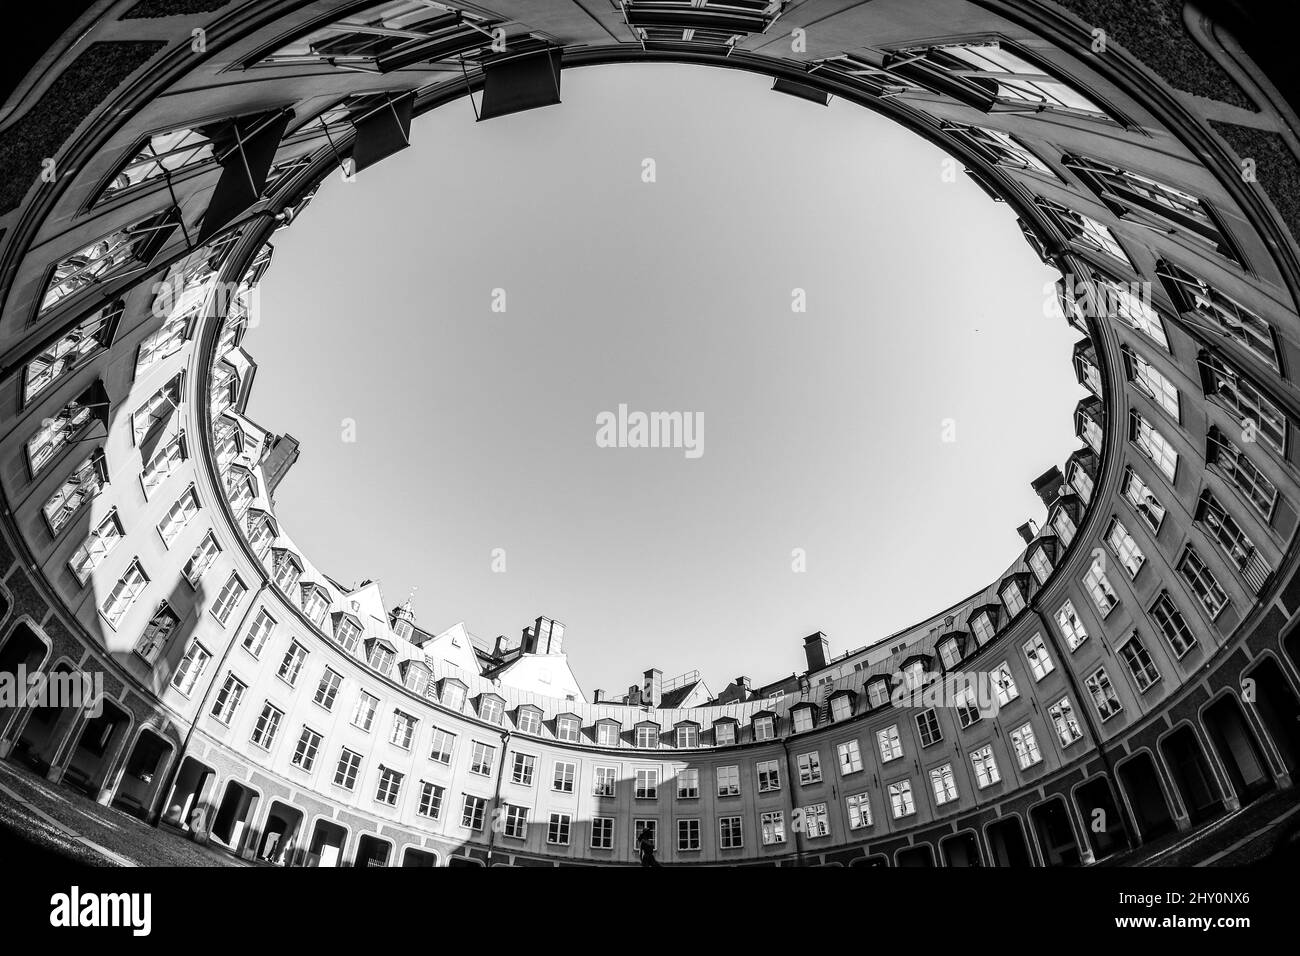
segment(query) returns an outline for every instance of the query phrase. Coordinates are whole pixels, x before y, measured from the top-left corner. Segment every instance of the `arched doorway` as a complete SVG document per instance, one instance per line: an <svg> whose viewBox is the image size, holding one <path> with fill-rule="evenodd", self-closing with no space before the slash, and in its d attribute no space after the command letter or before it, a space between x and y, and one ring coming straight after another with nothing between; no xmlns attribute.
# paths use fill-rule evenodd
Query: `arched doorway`
<svg viewBox="0 0 1300 956"><path fill-rule="evenodd" d="M1300 702L1276 660L1271 657L1266 657L1244 674L1246 679L1253 681L1254 709L1276 747L1285 768L1293 774L1300 769Z"/></svg>
<svg viewBox="0 0 1300 956"><path fill-rule="evenodd" d="M436 853L419 849L415 847L406 847L402 857L402 867L409 868L437 867L439 861Z"/></svg>
<svg viewBox="0 0 1300 956"><path fill-rule="evenodd" d="M1108 780L1102 776L1088 781L1075 789L1074 798L1082 818L1094 859L1099 860L1130 848L1124 829L1123 821Z"/></svg>
<svg viewBox="0 0 1300 956"><path fill-rule="evenodd" d="M1081 855L1065 801L1060 797L1055 797L1030 809L1030 817L1045 865L1051 867L1076 866L1081 863Z"/></svg>
<svg viewBox="0 0 1300 956"><path fill-rule="evenodd" d="M928 844L921 844L898 851L896 855L897 867L932 867L936 865L932 847Z"/></svg>
<svg viewBox="0 0 1300 956"><path fill-rule="evenodd" d="M294 861L294 852L304 818L303 812L275 799L271 804L261 838L256 852L258 859L277 865L292 866Z"/></svg>
<svg viewBox="0 0 1300 956"><path fill-rule="evenodd" d="M1019 816L1011 816L989 824L986 833L993 865L1000 867L1028 867L1034 864L1027 844L1023 826Z"/></svg>
<svg viewBox="0 0 1300 956"><path fill-rule="evenodd" d="M117 757L124 745L131 725L131 718L123 708L110 701L103 701L100 715L87 718L83 723L69 757L62 779L64 783L96 800L108 780Z"/></svg>
<svg viewBox="0 0 1300 956"><path fill-rule="evenodd" d="M331 868L339 865L349 833L345 827L327 820L318 820L315 825L308 851L306 865L310 867L322 867Z"/></svg>
<svg viewBox="0 0 1300 956"><path fill-rule="evenodd" d="M1262 751L1253 731L1249 726L1236 696L1226 693L1203 711L1203 722L1212 745L1242 805L1252 802L1271 788L1273 781Z"/></svg>
<svg viewBox="0 0 1300 956"><path fill-rule="evenodd" d="M246 829L258 796L253 789L231 780L227 785L224 795L213 820L211 831L213 837L237 854L241 851Z"/></svg>
<svg viewBox="0 0 1300 956"><path fill-rule="evenodd" d="M949 867L977 867L982 865L981 855L976 835L969 830L941 840L940 846L945 865Z"/></svg>
<svg viewBox="0 0 1300 956"><path fill-rule="evenodd" d="M1118 767L1119 786L1127 798L1142 840L1148 841L1172 831L1176 827L1173 813L1166 799L1155 763L1149 752L1143 751L1133 756Z"/></svg>
<svg viewBox="0 0 1300 956"><path fill-rule="evenodd" d="M25 621L17 624L0 649L0 673L14 675L15 681L38 672L43 665L49 653L49 647ZM0 740L4 740L10 723L21 710L18 705L8 706L0 702Z"/></svg>
<svg viewBox="0 0 1300 956"><path fill-rule="evenodd" d="M359 837L354 866L358 868L369 867L387 867L392 848L392 843L370 834Z"/></svg>
<svg viewBox="0 0 1300 956"><path fill-rule="evenodd" d="M67 706L59 701L66 699L65 690L84 676L66 664L61 662L50 671L44 684L45 690L36 698L37 702L30 710L16 739L10 756L41 774L47 774L55 763L69 735L73 731L81 713L81 706ZM20 713L17 719L21 723L24 718Z"/></svg>
<svg viewBox="0 0 1300 956"><path fill-rule="evenodd" d="M128 756L111 805L141 819L147 819L152 811L166 769L174 752L174 746L151 728L144 728L139 734Z"/></svg>
<svg viewBox="0 0 1300 956"><path fill-rule="evenodd" d="M1223 808L1222 794L1210 769L1205 753L1194 729L1189 724L1183 724L1161 740L1157 746L1166 769L1170 775L1192 825L1197 825L1217 815Z"/></svg>

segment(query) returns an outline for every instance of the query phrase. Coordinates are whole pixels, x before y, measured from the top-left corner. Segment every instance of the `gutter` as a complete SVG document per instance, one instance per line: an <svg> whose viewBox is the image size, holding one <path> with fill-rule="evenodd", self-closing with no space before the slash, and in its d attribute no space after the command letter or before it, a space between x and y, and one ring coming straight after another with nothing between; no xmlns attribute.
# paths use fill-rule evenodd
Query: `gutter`
<svg viewBox="0 0 1300 956"><path fill-rule="evenodd" d="M504 777L504 772L508 743L512 735L509 730L500 731L501 742L501 754L493 799L493 820L489 830L487 849L487 862L490 867L494 849L495 838L497 831L495 824L495 814L501 805L500 797L502 784Z"/></svg>

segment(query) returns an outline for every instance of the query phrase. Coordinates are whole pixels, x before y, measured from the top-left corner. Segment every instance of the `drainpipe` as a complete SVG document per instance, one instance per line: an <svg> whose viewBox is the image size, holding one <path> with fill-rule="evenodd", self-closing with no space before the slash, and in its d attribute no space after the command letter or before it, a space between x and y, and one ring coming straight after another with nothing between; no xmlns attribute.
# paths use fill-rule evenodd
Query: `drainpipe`
<svg viewBox="0 0 1300 956"><path fill-rule="evenodd" d="M220 659L191 722L181 747L171 768L161 793L165 804L173 789L179 776L180 768L187 753L198 722L206 710L213 691L226 662L246 624L249 616L257 604L266 587L267 581L263 578L252 600L246 609L232 635ZM165 805L155 814L151 815L150 824L155 827L159 826L166 810Z"/></svg>
<svg viewBox="0 0 1300 956"><path fill-rule="evenodd" d="M500 808L500 797L507 752L507 746L512 734L509 730L505 730L500 733L501 741L501 756L499 764L493 800L493 814ZM489 830L487 849L487 862L490 867L494 849L496 831L495 825L490 825Z"/></svg>
<svg viewBox="0 0 1300 956"><path fill-rule="evenodd" d="M1090 700L1078 683L1077 677L1069 663L1071 659L1062 647L1047 618L1035 600L1032 607L1057 657L1062 663L1062 670L1078 704L1077 712L1081 714L1094 741L1109 778L1115 782L1116 809L1130 849L1136 849L1141 843L1136 838L1135 826L1130 820L1122 795L1118 793L1118 779L1113 759L1106 749L1091 709L1084 702Z"/></svg>
<svg viewBox="0 0 1300 956"><path fill-rule="evenodd" d="M792 759L788 744L788 738L782 737L781 742L785 757L785 761L788 783L787 794L788 798L787 803L791 825L791 830L794 839L796 856L796 865L804 866L802 833L802 829L795 826L794 786L798 778L793 769Z"/></svg>

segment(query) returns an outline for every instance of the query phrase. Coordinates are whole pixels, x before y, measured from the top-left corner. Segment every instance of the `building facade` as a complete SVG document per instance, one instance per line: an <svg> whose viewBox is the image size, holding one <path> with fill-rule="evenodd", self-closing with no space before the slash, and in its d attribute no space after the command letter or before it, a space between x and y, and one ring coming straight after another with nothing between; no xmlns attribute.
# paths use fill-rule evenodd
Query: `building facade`
<svg viewBox="0 0 1300 956"><path fill-rule="evenodd" d="M1296 115L1223 25L1177 0L1148 0L1140 17L1088 0L557 2L97 0L45 13L0 95L0 353L0 672L104 675L99 706L0 708L0 754L147 819L206 834L235 853L289 865L630 864L647 826L666 864L1055 865L1087 863L1290 785L1300 757L1297 526L1300 343ZM835 658L821 633L806 638L807 671L755 690L741 677L719 695L651 673L624 698L588 700L569 673L562 624L539 617L517 643L485 644L460 625L434 634L418 628L410 602L390 610L372 581L346 588L315 567L279 526L270 496L298 449L244 414L257 364L241 345L275 241L328 176L359 175L409 142L411 117L472 94L482 118L559 101L563 67L628 61L688 62L769 73L776 92L819 102L834 94L891 117L942 147L1020 223L1039 256L1060 270L1059 317L1079 330L1074 371L1092 394L1075 411L1080 450L1035 482L1047 514L1002 578L920 624ZM925 696L972 674L993 700Z"/></svg>

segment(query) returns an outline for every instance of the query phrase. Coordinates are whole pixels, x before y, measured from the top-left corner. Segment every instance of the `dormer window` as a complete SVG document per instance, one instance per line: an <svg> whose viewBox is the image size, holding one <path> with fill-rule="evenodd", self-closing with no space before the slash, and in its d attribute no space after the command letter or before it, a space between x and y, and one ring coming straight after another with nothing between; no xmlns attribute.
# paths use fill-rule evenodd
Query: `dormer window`
<svg viewBox="0 0 1300 956"><path fill-rule="evenodd" d="M952 671L960 665L961 659L961 650L958 640L954 637L949 637L940 642L938 646L938 652L945 671Z"/></svg>
<svg viewBox="0 0 1300 956"><path fill-rule="evenodd" d="M1040 585L1046 582L1052 572L1053 566L1042 548L1036 548L1028 554L1028 563Z"/></svg>
<svg viewBox="0 0 1300 956"><path fill-rule="evenodd" d="M519 707L516 713L516 721L517 727L520 732L532 735L539 735L542 725L542 713L539 709L532 707Z"/></svg>
<svg viewBox="0 0 1300 956"><path fill-rule="evenodd" d="M1101 454L1104 436L1101 424L1101 412L1099 399L1095 398L1085 399L1079 403L1076 409L1076 434L1097 454Z"/></svg>
<svg viewBox="0 0 1300 956"><path fill-rule="evenodd" d="M393 626L393 631L395 636L404 640L409 640L412 634L413 630L411 622L403 618L397 618Z"/></svg>
<svg viewBox="0 0 1300 956"><path fill-rule="evenodd" d="M924 660L917 660L909 663L901 670L905 689L909 692L914 692L919 690L924 686L926 669Z"/></svg>
<svg viewBox="0 0 1300 956"><path fill-rule="evenodd" d="M1095 453L1080 451L1071 456L1066 471L1066 482L1085 504L1091 499L1095 483L1094 476L1096 472L1097 462Z"/></svg>
<svg viewBox="0 0 1300 956"><path fill-rule="evenodd" d="M720 746L727 746L734 745L736 741L736 724L731 721L718 721L713 727L715 745Z"/></svg>
<svg viewBox="0 0 1300 956"><path fill-rule="evenodd" d="M1015 617L1026 608L1026 594L1025 583L1018 579L1022 576L1016 576L1004 583L1000 592L1000 596L1010 619Z"/></svg>
<svg viewBox="0 0 1300 956"><path fill-rule="evenodd" d="M262 511L253 511L249 513L246 525L247 535L250 546L259 559L264 556L274 537L274 531L270 520Z"/></svg>
<svg viewBox="0 0 1300 956"><path fill-rule="evenodd" d="M280 549L275 552L274 567L274 579L277 586L288 595L296 585L302 572L302 566L293 554L286 550Z"/></svg>
<svg viewBox="0 0 1300 956"><path fill-rule="evenodd" d="M800 705L791 710L794 733L802 733L812 730L815 725L815 713L813 707L809 705Z"/></svg>
<svg viewBox="0 0 1300 956"><path fill-rule="evenodd" d="M480 719L493 724L501 724L504 718L505 704L503 699L494 695L484 694L479 696L478 713Z"/></svg>
<svg viewBox="0 0 1300 956"><path fill-rule="evenodd" d="M392 647L381 641L373 639L369 642L367 660L370 666L379 673L385 676L390 675L395 659L395 651Z"/></svg>
<svg viewBox="0 0 1300 956"><path fill-rule="evenodd" d="M1102 392L1102 384L1093 343L1090 339L1083 339L1074 346L1073 361L1078 382L1087 388L1096 396L1100 397Z"/></svg>
<svg viewBox="0 0 1300 956"><path fill-rule="evenodd" d="M867 691L869 707L873 709L885 706L890 703L890 691L888 679L882 677L871 680L867 685Z"/></svg>
<svg viewBox="0 0 1300 956"><path fill-rule="evenodd" d="M441 683L439 694L442 705L447 708L457 712L462 711L466 698L466 686L461 682L452 678L444 678Z"/></svg>
<svg viewBox="0 0 1300 956"><path fill-rule="evenodd" d="M358 622L349 615L340 615L335 625L335 640L343 649L353 653L358 645L361 634L361 628Z"/></svg>
<svg viewBox="0 0 1300 956"><path fill-rule="evenodd" d="M254 480L247 470L237 466L229 469L225 475L225 486L232 509L238 517L251 503L256 494L256 485Z"/></svg>
<svg viewBox="0 0 1300 956"><path fill-rule="evenodd" d="M969 623L970 628L976 639L977 643L981 646L993 640L996 635L996 608L986 607L971 616Z"/></svg>
<svg viewBox="0 0 1300 956"><path fill-rule="evenodd" d="M1076 495L1065 495L1054 505L1050 517L1050 524L1056 536L1063 546L1068 546L1074 538L1082 512L1082 505Z"/></svg>
<svg viewBox="0 0 1300 956"><path fill-rule="evenodd" d="M659 725L652 723L644 723L636 725L635 732L635 747L645 749L654 749L658 747L660 731Z"/></svg>
<svg viewBox="0 0 1300 956"><path fill-rule="evenodd" d="M580 741L581 727L581 719L574 715L559 715L556 720L556 735L557 739L568 742L576 743Z"/></svg>
<svg viewBox="0 0 1300 956"><path fill-rule="evenodd" d="M775 721L773 716L769 715L755 717L752 722L753 735L755 741L766 741L775 738Z"/></svg>
<svg viewBox="0 0 1300 956"><path fill-rule="evenodd" d="M302 591L302 606L304 614L315 624L319 626L323 620L329 605L328 594L321 588L314 585L304 585Z"/></svg>
<svg viewBox="0 0 1300 956"><path fill-rule="evenodd" d="M831 713L831 719L837 722L849 719L853 713L854 699L852 693L846 692L840 692L830 699Z"/></svg>
<svg viewBox="0 0 1300 956"><path fill-rule="evenodd" d="M596 729L596 739L598 745L608 747L619 747L622 728L620 723L610 720L602 720L597 722Z"/></svg>
<svg viewBox="0 0 1300 956"><path fill-rule="evenodd" d="M678 725L676 728L676 746L680 749L694 748L699 746L699 740L700 730L699 725L691 723Z"/></svg>
<svg viewBox="0 0 1300 956"><path fill-rule="evenodd" d="M429 672L425 666L416 661L404 661L403 666L403 685L418 695L424 695L429 678Z"/></svg>

